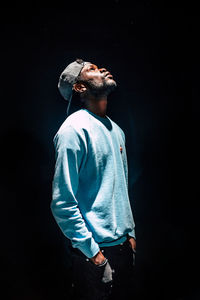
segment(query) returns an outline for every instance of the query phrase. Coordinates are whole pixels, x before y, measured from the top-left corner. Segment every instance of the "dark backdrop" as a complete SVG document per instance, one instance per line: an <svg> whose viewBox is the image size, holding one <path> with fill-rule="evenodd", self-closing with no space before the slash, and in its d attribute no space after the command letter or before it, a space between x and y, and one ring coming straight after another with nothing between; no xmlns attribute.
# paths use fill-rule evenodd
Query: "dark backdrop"
<svg viewBox="0 0 200 300"><path fill-rule="evenodd" d="M54 169L54 160L53 137L66 116L67 105L57 90L58 77L66 65L78 57L109 69L118 83L117 89L109 98L108 115L121 126L126 135L129 170L129 191L136 224L137 246L136 287L131 299L143 300L151 298L165 300L198 299L199 291L198 270L198 211L196 204L194 188L199 183L194 174L196 166L194 141L198 140L198 110L196 104L192 106L192 98L197 98L197 40L193 30L197 27L198 17L195 7L161 1L160 5L150 1L132 1L131 7L129 1L111 1L72 3L58 3L52 7L28 3L23 5L12 5L1 10L1 74L2 78L1 99L2 110L1 115L1 225L2 231L1 238L3 286L9 299L39 300L44 299L67 299L70 283L70 275L63 237L50 212L51 186Z"/></svg>

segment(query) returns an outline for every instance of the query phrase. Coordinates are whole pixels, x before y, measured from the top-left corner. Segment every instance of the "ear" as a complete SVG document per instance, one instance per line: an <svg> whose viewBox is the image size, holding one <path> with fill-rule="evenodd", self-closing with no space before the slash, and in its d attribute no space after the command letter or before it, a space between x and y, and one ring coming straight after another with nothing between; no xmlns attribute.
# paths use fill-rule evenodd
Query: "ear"
<svg viewBox="0 0 200 300"><path fill-rule="evenodd" d="M73 90L74 90L79 93L82 93L86 91L86 86L82 83L75 83L73 86Z"/></svg>

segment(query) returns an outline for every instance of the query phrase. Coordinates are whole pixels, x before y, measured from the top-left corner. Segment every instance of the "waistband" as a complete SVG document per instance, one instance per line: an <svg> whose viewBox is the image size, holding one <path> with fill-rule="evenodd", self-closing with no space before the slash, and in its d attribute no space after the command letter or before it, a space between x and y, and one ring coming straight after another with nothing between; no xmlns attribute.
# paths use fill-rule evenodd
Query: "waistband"
<svg viewBox="0 0 200 300"><path fill-rule="evenodd" d="M127 242L128 242L127 235L124 236L114 241L107 243L109 242L105 243L99 243L100 250L112 249L114 251L118 251L118 247L119 248L123 246L126 246ZM85 258L86 256L77 248L73 248L75 247L70 246L70 249L72 254L76 254L80 256Z"/></svg>
<svg viewBox="0 0 200 300"><path fill-rule="evenodd" d="M100 248L103 247L107 247L114 246L124 243L127 239L127 234L123 236L118 239L113 241L107 242L98 243Z"/></svg>

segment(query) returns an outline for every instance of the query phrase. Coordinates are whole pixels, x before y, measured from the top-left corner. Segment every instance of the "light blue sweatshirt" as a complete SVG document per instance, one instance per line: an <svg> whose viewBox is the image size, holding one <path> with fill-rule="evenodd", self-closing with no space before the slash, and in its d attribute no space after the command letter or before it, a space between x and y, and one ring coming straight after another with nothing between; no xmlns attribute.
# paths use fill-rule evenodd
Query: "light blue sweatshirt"
<svg viewBox="0 0 200 300"><path fill-rule="evenodd" d="M55 172L53 180L51 209L57 223L65 236L70 239L73 247L77 248L81 251L89 258L95 256L101 247L111 246L119 244L126 240L127 234L135 238L135 227L128 194L128 177L127 162L125 146L125 136L121 128L108 117L102 118L85 109L81 109L68 117L63 123L54 137L54 141L56 156Z"/></svg>

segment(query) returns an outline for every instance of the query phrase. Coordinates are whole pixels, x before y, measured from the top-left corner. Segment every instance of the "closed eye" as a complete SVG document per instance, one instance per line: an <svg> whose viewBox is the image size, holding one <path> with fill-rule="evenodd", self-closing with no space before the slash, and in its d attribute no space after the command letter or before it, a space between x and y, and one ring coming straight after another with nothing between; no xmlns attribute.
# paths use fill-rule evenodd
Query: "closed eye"
<svg viewBox="0 0 200 300"><path fill-rule="evenodd" d="M97 66L95 65L90 65L88 69L90 71L96 70L97 68Z"/></svg>

